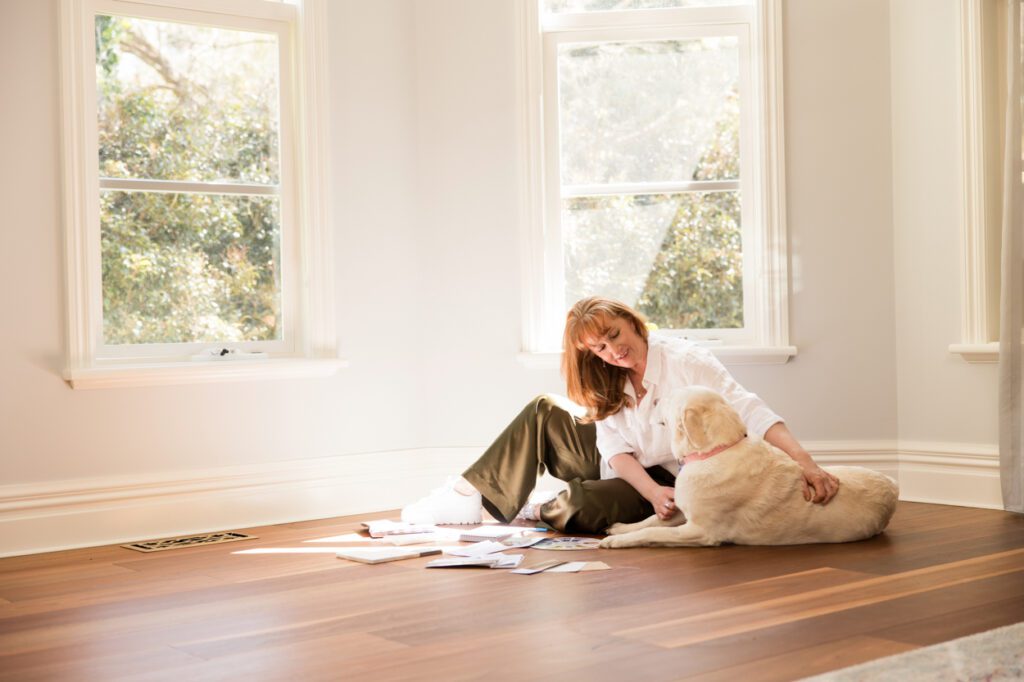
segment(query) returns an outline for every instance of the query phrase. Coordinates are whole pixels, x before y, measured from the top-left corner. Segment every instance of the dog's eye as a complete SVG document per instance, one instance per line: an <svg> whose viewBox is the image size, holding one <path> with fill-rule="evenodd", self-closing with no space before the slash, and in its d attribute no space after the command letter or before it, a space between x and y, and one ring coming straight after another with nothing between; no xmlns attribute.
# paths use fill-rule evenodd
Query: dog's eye
<svg viewBox="0 0 1024 682"><path fill-rule="evenodd" d="M659 399L654 399L653 401L653 405L656 406L658 405L659 401Z"/></svg>
<svg viewBox="0 0 1024 682"><path fill-rule="evenodd" d="M662 426L666 426L667 425L665 421L659 421L658 424Z"/></svg>

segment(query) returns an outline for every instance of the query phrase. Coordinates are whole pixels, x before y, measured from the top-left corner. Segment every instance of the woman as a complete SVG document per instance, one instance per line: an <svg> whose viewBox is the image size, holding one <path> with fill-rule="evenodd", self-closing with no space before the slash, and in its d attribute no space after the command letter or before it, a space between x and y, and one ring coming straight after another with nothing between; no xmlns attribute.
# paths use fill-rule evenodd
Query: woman
<svg viewBox="0 0 1024 682"><path fill-rule="evenodd" d="M559 531L599 533L615 522L637 522L655 513L666 519L675 514L674 480L679 468L670 450L670 428L661 422L656 406L674 390L690 385L705 385L721 393L744 419L750 435L760 437L789 454L803 469L805 498L825 505L837 492L839 480L819 467L775 413L758 397L742 388L708 350L683 339L651 336L640 314L620 302L595 296L577 302L568 313L563 338L562 370L570 399L587 410L583 418L572 416L572 406L551 395L534 399L460 479L403 509L403 520L415 523L479 523L481 505L503 523L519 515L527 519L544 521ZM546 470L568 484L567 489L544 503L527 504L537 478Z"/></svg>

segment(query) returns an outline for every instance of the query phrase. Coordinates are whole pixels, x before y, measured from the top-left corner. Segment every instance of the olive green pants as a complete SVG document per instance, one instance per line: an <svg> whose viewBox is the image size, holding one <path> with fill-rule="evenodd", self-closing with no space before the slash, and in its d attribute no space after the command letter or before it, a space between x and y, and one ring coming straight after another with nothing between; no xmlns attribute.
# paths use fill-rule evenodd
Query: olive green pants
<svg viewBox="0 0 1024 682"><path fill-rule="evenodd" d="M485 509L497 519L506 523L513 519L526 502L540 475L547 471L553 476L568 483L568 489L540 508L540 519L561 532L600 533L615 522L637 522L654 514L653 506L627 482L620 479L600 480L600 457L596 445L596 427L592 424L581 424L551 397L541 396L532 400L476 462L463 473L463 477L481 492ZM674 486L674 476L661 466L647 468L648 474L661 485Z"/></svg>

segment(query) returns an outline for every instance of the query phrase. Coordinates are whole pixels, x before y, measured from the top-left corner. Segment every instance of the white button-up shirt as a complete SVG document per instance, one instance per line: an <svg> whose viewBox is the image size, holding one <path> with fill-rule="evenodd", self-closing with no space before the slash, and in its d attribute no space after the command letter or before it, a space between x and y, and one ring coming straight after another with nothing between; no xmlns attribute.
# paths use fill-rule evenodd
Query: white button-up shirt
<svg viewBox="0 0 1024 682"><path fill-rule="evenodd" d="M648 393L637 407L632 382L626 381L625 391L631 398L632 407L625 407L615 414L596 422L597 446L602 458L602 479L617 477L607 462L616 455L630 452L644 468L659 464L674 474L678 473L679 467L671 452L671 426L663 424L657 405L675 390L696 385L706 386L720 393L737 411L747 427L748 434L761 438L771 426L783 420L756 395L743 388L709 350L685 339L650 334L645 373L641 383Z"/></svg>

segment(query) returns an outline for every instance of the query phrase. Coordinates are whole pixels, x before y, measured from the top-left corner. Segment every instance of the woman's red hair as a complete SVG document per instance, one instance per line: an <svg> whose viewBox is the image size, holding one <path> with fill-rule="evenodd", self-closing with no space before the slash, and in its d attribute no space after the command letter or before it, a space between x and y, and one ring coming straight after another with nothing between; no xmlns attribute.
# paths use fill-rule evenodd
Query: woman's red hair
<svg viewBox="0 0 1024 682"><path fill-rule="evenodd" d="M589 297L579 301L568 311L563 337L562 373L566 382L568 398L587 409L586 421L598 421L618 412L627 404L628 398L624 390L628 369L607 364L587 348L584 338L601 338L608 332L612 319L621 318L633 326L637 334L647 341L648 330L642 315L623 303L603 297Z"/></svg>

